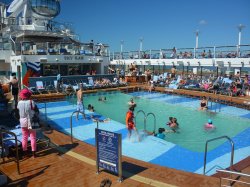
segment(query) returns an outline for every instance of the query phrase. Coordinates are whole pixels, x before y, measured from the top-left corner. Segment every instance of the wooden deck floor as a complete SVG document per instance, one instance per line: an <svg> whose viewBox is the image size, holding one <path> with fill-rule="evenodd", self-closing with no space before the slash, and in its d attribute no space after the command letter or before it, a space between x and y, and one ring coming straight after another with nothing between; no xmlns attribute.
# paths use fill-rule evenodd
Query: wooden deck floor
<svg viewBox="0 0 250 187"><path fill-rule="evenodd" d="M108 178L112 180L112 186L168 186L178 186L189 187L197 186L208 187L219 186L219 178L215 177L209 177L180 171L159 166L126 157L123 157L123 175L125 180L121 183L117 182L117 177L106 172L101 172L98 176L96 173L95 161L96 153L95 147L80 141L76 140L71 145L70 137L54 130L47 134L46 135L53 141L54 145L47 149L38 152L38 157L34 159L30 158L21 160L20 169L21 167L21 175L18 175L16 171L16 164L12 162L0 165L0 170L10 178L11 182L9 186L55 186L88 186L92 187L99 186L101 181L105 178Z"/></svg>

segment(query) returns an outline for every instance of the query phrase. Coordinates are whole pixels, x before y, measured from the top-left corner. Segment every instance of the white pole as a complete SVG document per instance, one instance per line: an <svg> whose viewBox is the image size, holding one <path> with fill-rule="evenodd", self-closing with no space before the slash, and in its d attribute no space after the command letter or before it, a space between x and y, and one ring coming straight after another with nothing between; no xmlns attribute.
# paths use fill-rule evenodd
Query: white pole
<svg viewBox="0 0 250 187"><path fill-rule="evenodd" d="M240 57L240 52L241 38L241 32L244 27L246 27L242 24L239 24L238 27L239 32L238 41L238 57Z"/></svg>
<svg viewBox="0 0 250 187"><path fill-rule="evenodd" d="M142 51L142 40L140 40L140 51Z"/></svg>
<svg viewBox="0 0 250 187"><path fill-rule="evenodd" d="M241 44L241 29L239 29L238 44L240 47Z"/></svg>
<svg viewBox="0 0 250 187"><path fill-rule="evenodd" d="M121 48L120 50L122 54L123 50L123 46L124 42L125 41L121 40L121 47L120 45Z"/></svg>
<svg viewBox="0 0 250 187"><path fill-rule="evenodd" d="M196 48L198 48L199 36L199 31L197 29L196 34Z"/></svg>
<svg viewBox="0 0 250 187"><path fill-rule="evenodd" d="M143 37L142 37L138 40L140 40L140 44L139 53L139 59L141 59L142 46L143 42Z"/></svg>

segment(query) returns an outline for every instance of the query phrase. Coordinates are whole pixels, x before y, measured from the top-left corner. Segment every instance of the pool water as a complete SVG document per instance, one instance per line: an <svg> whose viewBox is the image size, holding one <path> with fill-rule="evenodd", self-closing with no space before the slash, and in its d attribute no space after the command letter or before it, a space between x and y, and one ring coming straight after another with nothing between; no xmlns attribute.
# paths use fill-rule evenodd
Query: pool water
<svg viewBox="0 0 250 187"><path fill-rule="evenodd" d="M207 140L221 136L233 137L250 127L250 118L245 118L237 117L237 114L235 115L226 114L221 112L198 111L199 104L199 100L195 99L158 93L137 92L128 94L117 92L112 92L110 93L101 93L84 95L84 104L86 109L88 104L93 105L97 113L99 113L115 121L125 124L125 116L128 109L128 102L132 97L137 104L137 106L134 113L137 114L137 111L142 110L146 113L153 113L156 117L156 131L160 127L170 130L166 123L170 116L176 117L178 119L179 127L178 133L167 133L165 140L171 142L189 150L199 152L204 152L205 144ZM139 130L144 128L144 116L139 112L136 118L136 125ZM147 125L146 127L147 131L154 131L154 120L152 116L147 117ZM204 124L206 124L208 119L212 119L213 123L217 129L208 131L204 129ZM208 150L211 150L217 147L227 140L218 140L209 144ZM98 101L98 99L101 95L106 97L106 102Z"/></svg>

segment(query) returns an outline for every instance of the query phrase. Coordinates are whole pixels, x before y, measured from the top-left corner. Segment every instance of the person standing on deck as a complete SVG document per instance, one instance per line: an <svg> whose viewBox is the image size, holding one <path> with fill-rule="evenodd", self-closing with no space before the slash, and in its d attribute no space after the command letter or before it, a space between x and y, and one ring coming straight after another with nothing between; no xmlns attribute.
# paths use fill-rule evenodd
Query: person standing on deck
<svg viewBox="0 0 250 187"><path fill-rule="evenodd" d="M24 152L24 153L27 157L27 149L28 137L30 136L31 145L32 153L32 157L35 158L35 153L37 148L36 141L36 129L34 129L34 123L38 123L34 121L35 109L35 102L32 100L31 99L32 92L27 89L22 89L19 95L19 96L21 100L18 103L17 107L19 110L20 119L20 123L22 131L22 148Z"/></svg>
<svg viewBox="0 0 250 187"><path fill-rule="evenodd" d="M12 94L14 98L15 106L15 110L17 108L18 98L18 94L19 90L18 85L19 87L18 81L16 77L16 76L15 74L9 84L10 88L11 88Z"/></svg>
<svg viewBox="0 0 250 187"><path fill-rule="evenodd" d="M175 78L176 73L177 69L176 71L176 66L173 65L172 69L171 67L171 78Z"/></svg>
<svg viewBox="0 0 250 187"><path fill-rule="evenodd" d="M83 85L84 84L80 83L80 88L77 92L77 107L76 112L77 110L76 116L76 120L78 120L79 111L80 112L84 113L83 114L83 118L86 119L86 116L84 111L83 96Z"/></svg>
<svg viewBox="0 0 250 187"><path fill-rule="evenodd" d="M133 129L136 133L138 137L138 141L140 141L139 135L137 131L136 126L134 122L134 115L133 110L134 112L134 108L132 105L129 109L129 110L126 114L126 127L128 130L128 135L129 139L130 139L132 132Z"/></svg>
<svg viewBox="0 0 250 187"><path fill-rule="evenodd" d="M89 46L91 50L92 54L94 54L94 41L92 39L89 44Z"/></svg>

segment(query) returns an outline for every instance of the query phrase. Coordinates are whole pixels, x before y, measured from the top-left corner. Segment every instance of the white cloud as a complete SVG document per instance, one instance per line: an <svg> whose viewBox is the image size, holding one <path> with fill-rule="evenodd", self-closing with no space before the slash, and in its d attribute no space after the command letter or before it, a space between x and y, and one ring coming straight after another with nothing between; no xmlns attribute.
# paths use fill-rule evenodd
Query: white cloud
<svg viewBox="0 0 250 187"><path fill-rule="evenodd" d="M207 23L207 21L205 20L200 20L199 23L201 25L206 25Z"/></svg>

